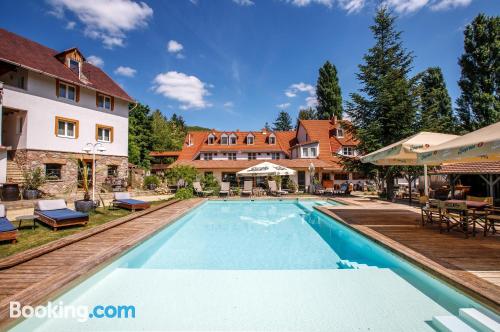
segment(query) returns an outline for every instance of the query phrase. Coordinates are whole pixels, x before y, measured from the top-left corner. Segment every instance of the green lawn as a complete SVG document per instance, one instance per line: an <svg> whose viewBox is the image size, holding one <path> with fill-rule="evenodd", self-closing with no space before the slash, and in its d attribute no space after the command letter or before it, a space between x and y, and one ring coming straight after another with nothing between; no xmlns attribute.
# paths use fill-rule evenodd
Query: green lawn
<svg viewBox="0 0 500 332"><path fill-rule="evenodd" d="M17 238L18 242L15 244L8 242L0 242L0 258L3 258L25 250L40 246L49 242L86 230L116 219L127 215L131 213L130 211L122 209L110 210L99 208L96 211L90 214L89 221L85 227L79 226L63 228L57 231L54 231L43 224L37 222L34 230L30 227L33 224L23 223ZM153 206L161 203L165 201L157 201L155 202L151 202ZM12 223L17 227L17 222Z"/></svg>

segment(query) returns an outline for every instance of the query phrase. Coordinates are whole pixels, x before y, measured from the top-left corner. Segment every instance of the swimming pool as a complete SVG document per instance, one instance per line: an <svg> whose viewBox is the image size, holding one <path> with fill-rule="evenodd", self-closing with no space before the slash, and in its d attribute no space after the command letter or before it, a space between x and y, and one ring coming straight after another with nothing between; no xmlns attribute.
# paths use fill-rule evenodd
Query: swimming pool
<svg viewBox="0 0 500 332"><path fill-rule="evenodd" d="M74 319L28 319L16 326L13 330L65 331L94 330L248 330L343 331L350 330L391 331L418 331L433 330L432 316L457 314L459 308L470 307L484 309L477 303L341 224L310 208L316 204L336 204L305 201L208 201L150 239L132 249L108 266L57 298L55 302L74 305L134 305L136 312L135 319L89 319L85 322L79 322Z"/></svg>

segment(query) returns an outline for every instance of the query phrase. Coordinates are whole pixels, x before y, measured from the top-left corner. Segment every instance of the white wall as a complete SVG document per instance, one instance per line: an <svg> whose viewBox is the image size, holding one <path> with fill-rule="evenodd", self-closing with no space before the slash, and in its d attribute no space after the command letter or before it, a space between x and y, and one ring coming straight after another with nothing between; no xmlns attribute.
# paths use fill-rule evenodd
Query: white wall
<svg viewBox="0 0 500 332"><path fill-rule="evenodd" d="M301 125L300 125L297 131L297 139L299 143L302 143L307 141L308 140L307 133L303 126Z"/></svg>
<svg viewBox="0 0 500 332"><path fill-rule="evenodd" d="M227 152L224 152L227 155L223 155L223 152L218 152L215 156L215 152L211 152L214 154L212 160L228 160ZM267 155L267 152L259 152L262 154L260 155L259 156L257 151L256 160L272 160L272 156L271 154ZM248 153L246 152L240 153L236 152L236 156L237 160L248 160ZM203 151L200 155L200 159L204 161L204 153ZM280 153L280 159L285 159L285 155L284 153Z"/></svg>
<svg viewBox="0 0 500 332"><path fill-rule="evenodd" d="M97 124L112 126L114 133L114 139L112 143L103 143L106 149L105 155L127 156L128 152L128 102L115 98L114 111L97 109L95 101L95 91L88 89L80 88L80 102L75 102L56 98L56 92L55 79L37 73L29 72L29 78L27 82L27 92L23 90L4 86L4 96L3 103L4 107L27 111L25 123L27 132L26 143L26 149L48 150L80 153L85 144L89 142L95 143L95 130ZM55 120L56 116L74 119L79 121L79 137L75 139L56 137L55 132Z"/></svg>

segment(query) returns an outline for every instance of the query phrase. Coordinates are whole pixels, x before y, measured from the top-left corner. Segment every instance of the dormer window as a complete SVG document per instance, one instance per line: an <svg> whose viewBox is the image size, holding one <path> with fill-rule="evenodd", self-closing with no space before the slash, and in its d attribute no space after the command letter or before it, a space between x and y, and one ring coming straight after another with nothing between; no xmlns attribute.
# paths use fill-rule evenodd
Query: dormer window
<svg viewBox="0 0 500 332"><path fill-rule="evenodd" d="M254 143L254 136L251 134L249 134L246 139L248 145L253 145Z"/></svg>
<svg viewBox="0 0 500 332"><path fill-rule="evenodd" d="M273 145L276 144L276 136L273 134L269 136L269 144Z"/></svg>
<svg viewBox="0 0 500 332"><path fill-rule="evenodd" d="M341 128L337 128L336 136L339 137L344 137L344 130Z"/></svg>
<svg viewBox="0 0 500 332"><path fill-rule="evenodd" d="M237 141L237 139L236 135L232 134L229 138L230 145L236 145Z"/></svg>
<svg viewBox="0 0 500 332"><path fill-rule="evenodd" d="M80 62L76 60L72 59L69 59L69 66L68 66L76 75L80 76Z"/></svg>
<svg viewBox="0 0 500 332"><path fill-rule="evenodd" d="M213 145L215 142L216 136L214 134L210 134L208 137L207 141L209 145Z"/></svg>
<svg viewBox="0 0 500 332"><path fill-rule="evenodd" d="M228 145L228 136L225 134L224 133L221 137L221 143L219 144L224 145Z"/></svg>

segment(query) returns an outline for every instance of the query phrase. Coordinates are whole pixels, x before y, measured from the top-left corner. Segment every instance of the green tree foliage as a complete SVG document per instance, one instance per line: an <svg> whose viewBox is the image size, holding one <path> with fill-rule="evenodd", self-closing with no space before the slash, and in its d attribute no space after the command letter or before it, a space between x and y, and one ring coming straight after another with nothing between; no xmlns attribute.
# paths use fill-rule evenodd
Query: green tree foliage
<svg viewBox="0 0 500 332"><path fill-rule="evenodd" d="M271 131L271 127L267 121L264 126L264 129L267 131Z"/></svg>
<svg viewBox="0 0 500 332"><path fill-rule="evenodd" d="M298 116L298 120L313 120L317 119L317 113L315 109L311 107L308 108L300 110Z"/></svg>
<svg viewBox="0 0 500 332"><path fill-rule="evenodd" d="M182 165L177 165L167 171L166 176L170 184L176 184L181 179L185 180L186 185L191 185L197 178L199 173L195 167Z"/></svg>
<svg viewBox="0 0 500 332"><path fill-rule="evenodd" d="M151 131L152 147L152 151L175 151L181 149L187 131L182 118L174 115L170 121L157 109L151 116L151 123L152 133Z"/></svg>
<svg viewBox="0 0 500 332"><path fill-rule="evenodd" d="M465 29L464 34L464 54L460 57L459 62L461 69L461 77L458 83L461 89L461 96L457 99L458 113L462 128L467 131L472 131L493 123L500 121L500 16L490 17L480 13Z"/></svg>
<svg viewBox="0 0 500 332"><path fill-rule="evenodd" d="M360 142L358 147L361 152L368 153L393 143L413 134L416 129L416 111L413 81L408 79L413 57L403 46L401 39L401 32L396 31L395 24L395 16L385 7L381 7L377 10L374 20L374 24L370 27L376 43L364 56L364 63L359 65L359 72L357 78L361 85L360 92L351 94L351 102L347 103L346 111L352 122L352 127L348 128ZM389 199L392 195L393 179L399 172L398 167L388 167L383 169L379 168L379 174L385 174Z"/></svg>
<svg viewBox="0 0 500 332"><path fill-rule="evenodd" d="M150 111L149 106L138 103L137 105L131 104L129 107L131 110L129 114L129 162L149 169L150 163L149 151L150 153L152 145L151 134L152 130L151 125Z"/></svg>
<svg viewBox="0 0 500 332"><path fill-rule="evenodd" d="M281 111L278 116L276 120L273 124L273 130L278 131L287 131L292 130L292 121L290 115L285 111Z"/></svg>
<svg viewBox="0 0 500 332"><path fill-rule="evenodd" d="M341 119L343 114L341 90L339 84L336 67L327 60L324 65L319 70L319 76L317 81L316 90L318 104L317 119L330 119L334 115Z"/></svg>
<svg viewBox="0 0 500 332"><path fill-rule="evenodd" d="M445 133L455 133L455 121L453 115L451 100L447 90L440 67L432 67L427 69L423 72L416 76L418 84L417 91L419 98L419 104L420 130L425 131Z"/></svg>

